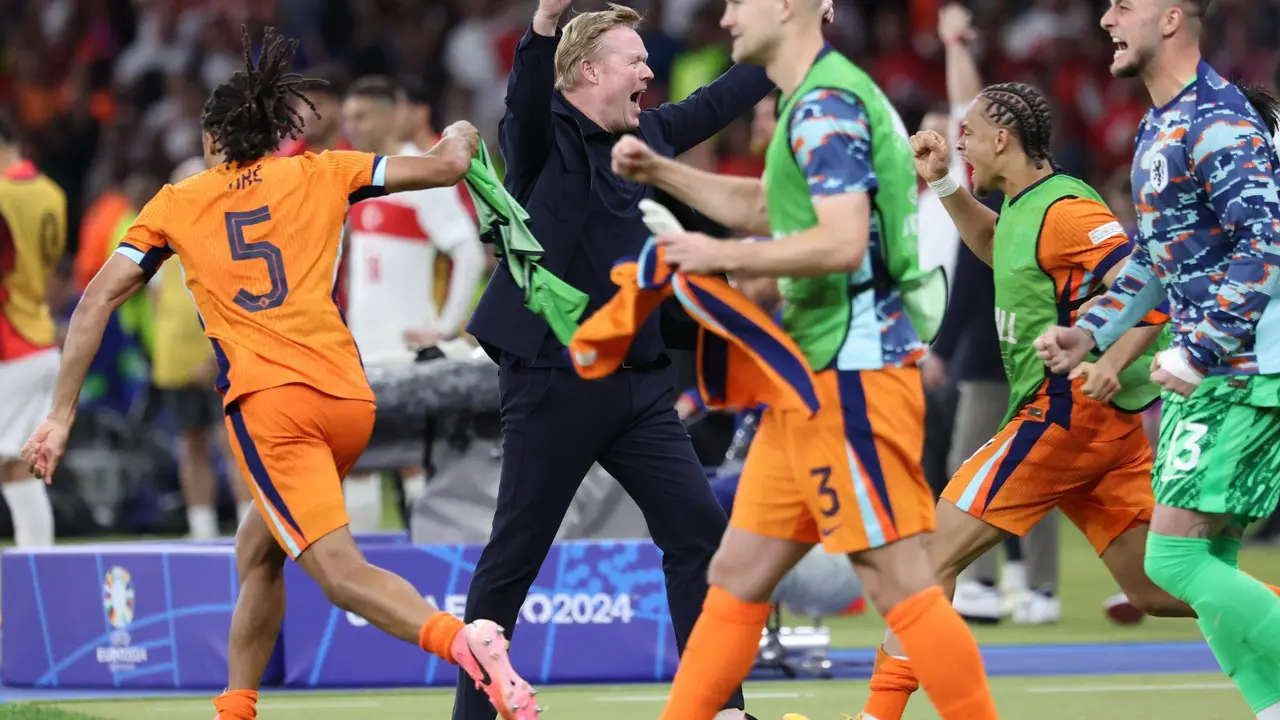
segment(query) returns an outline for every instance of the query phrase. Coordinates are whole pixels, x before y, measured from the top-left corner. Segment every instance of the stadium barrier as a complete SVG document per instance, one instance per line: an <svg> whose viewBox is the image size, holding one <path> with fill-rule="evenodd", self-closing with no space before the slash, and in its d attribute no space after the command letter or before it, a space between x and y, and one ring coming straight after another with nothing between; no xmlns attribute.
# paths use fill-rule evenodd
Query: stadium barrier
<svg viewBox="0 0 1280 720"><path fill-rule="evenodd" d="M225 686L228 630L238 587L230 543L96 543L32 551L6 550L0 560L4 627L0 645L0 681L12 687L199 689L214 690ZM511 656L526 678L537 683L580 683L670 680L677 662L658 549L645 541L569 541L554 545L520 613ZM288 604L282 636L263 684L313 688L367 686L451 686L457 681L455 671L409 644L387 637L356 616L334 608L315 584L291 562L285 576ZM360 538L363 550L373 563L401 574L444 609L460 615L480 546L414 546L401 534Z"/></svg>

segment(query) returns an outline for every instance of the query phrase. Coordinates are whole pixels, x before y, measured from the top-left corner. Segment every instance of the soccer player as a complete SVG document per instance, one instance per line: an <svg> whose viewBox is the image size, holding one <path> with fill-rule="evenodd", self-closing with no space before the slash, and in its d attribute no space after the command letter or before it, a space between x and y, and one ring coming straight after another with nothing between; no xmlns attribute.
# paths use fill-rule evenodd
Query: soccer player
<svg viewBox="0 0 1280 720"><path fill-rule="evenodd" d="M56 330L46 299L48 284L65 250L67 219L64 192L20 153L16 128L6 117L0 115L0 490L9 508L17 547L42 547L54 544L54 517L44 482L29 473L19 457L25 437L38 426L51 407L60 354L55 344Z"/></svg>
<svg viewBox="0 0 1280 720"><path fill-rule="evenodd" d="M1134 329L1100 358L1067 377L1047 372L1032 343L1042 331L1068 318L1118 276L1132 248L1123 229L1097 192L1077 179L1058 172L1049 150L1053 124L1048 103L1038 91L1022 83L1005 83L984 88L966 114L957 148L972 166L975 191L980 196L999 189L1006 198L998 216L960 188L950 174L947 143L937 132L922 132L911 138L918 172L937 193L971 251L994 269L995 318L1010 395L1008 411L994 437L962 464L937 503L937 528L928 545L934 569L944 587L953 587L956 576L976 558L1012 534L1022 536L1056 507L1081 529L1130 600L1147 613L1162 616L1192 616L1191 609L1155 586L1143 571L1142 561L1153 501L1150 483L1152 456L1139 413L1157 399L1160 390L1146 375L1166 315L1151 313L1147 327ZM889 634L879 653L863 715L866 720L899 720L918 682L900 644Z"/></svg>
<svg viewBox="0 0 1280 720"><path fill-rule="evenodd" d="M1052 328L1036 342L1042 358L1055 373L1077 366L1091 348L1107 348L1168 294L1175 340L1151 364L1151 379L1165 389L1154 481L1155 507L1144 565L1152 580L1194 608L1205 637L1220 664L1260 718L1280 718L1280 600L1272 590L1237 568L1242 527L1275 511L1280 490L1280 342L1273 330L1279 308L1270 306L1280 283L1280 196L1277 189L1273 102L1248 96L1202 61L1198 47L1206 0L1116 0L1100 21L1115 43L1112 75L1142 78L1154 104L1140 125L1132 168L1132 184L1139 231L1137 247L1118 279L1099 303L1072 326Z"/></svg>
<svg viewBox="0 0 1280 720"><path fill-rule="evenodd" d="M204 155L210 169L175 185L167 185L145 207L116 252L91 283L72 317L52 412L23 448L23 457L39 477L51 477L65 448L80 388L109 313L144 284L168 255L177 254L221 368L218 379L233 449L258 506L237 532L237 562L241 586L232 620L228 690L214 701L220 720L255 719L258 684L276 642L284 612L283 563L293 558L341 609L360 614L382 630L461 667L482 686L505 720L535 719L530 687L511 669L500 627L483 619L469 625L431 605L410 583L365 561L348 528L340 481L365 448L374 424L374 400L352 338L332 298L342 225L349 197L355 192L413 190L454 185L464 176L479 141L475 129L464 122L450 127L428 155L386 157L347 150L282 158L272 156L281 139L297 132L301 118L288 105L311 81L288 70L297 45L267 29L260 61L254 64L247 30L243 38L246 67L213 91L202 113Z"/></svg>
<svg viewBox="0 0 1280 720"><path fill-rule="evenodd" d="M775 238L767 242L721 242L693 232L659 236L669 261L686 273L777 277L784 303L783 327L804 352L819 381L821 408L816 415L767 408L747 456L730 524L708 573L711 587L676 676L662 720L709 720L752 666L775 585L815 543L850 556L872 602L915 658L929 696L944 720L996 718L996 712L975 640L936 582L922 536L934 529L933 496L921 469L925 401L917 362L925 351L885 265L890 253L915 248L916 182L907 137L897 113L869 76L823 42L820 1L734 0L728 3L721 24L733 34L733 60L763 65L781 91L778 126L768 150L764 180L718 176L660 157L636 138L622 138L613 149L614 172L658 187L723 225Z"/></svg>
<svg viewBox="0 0 1280 720"><path fill-rule="evenodd" d="M365 200L354 206L349 214L347 269L347 320L365 363L389 362L408 354L408 348L432 347L458 336L469 313L484 264L484 253L476 225L462 205L457 187L442 187ZM400 116L408 110L399 102L397 86L385 77L369 76L352 83L343 105L344 127L355 149L387 155L418 155L426 150L401 140ZM382 499L381 476L375 472L350 476L344 484L348 510L355 529L376 530L381 521ZM435 267L439 253L451 258L452 271L443 306L436 306ZM406 506L426 491L423 468L403 468Z"/></svg>

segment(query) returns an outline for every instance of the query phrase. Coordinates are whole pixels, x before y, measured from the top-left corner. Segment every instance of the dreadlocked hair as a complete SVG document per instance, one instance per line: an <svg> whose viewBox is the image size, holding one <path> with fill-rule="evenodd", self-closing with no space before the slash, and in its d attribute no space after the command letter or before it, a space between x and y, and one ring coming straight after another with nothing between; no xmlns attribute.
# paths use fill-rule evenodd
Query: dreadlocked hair
<svg viewBox="0 0 1280 720"><path fill-rule="evenodd" d="M996 125L1009 129L1019 139L1024 151L1033 162L1037 169L1043 169L1045 162L1056 171L1057 166L1050 149L1053 128L1050 107L1043 95L1033 87L1022 83L1001 83L984 88L978 96L988 101L986 112L987 118Z"/></svg>
<svg viewBox="0 0 1280 720"><path fill-rule="evenodd" d="M1247 83L1236 80L1232 80L1255 110L1261 115L1270 135L1276 135L1280 130L1280 101L1267 87L1254 83Z"/></svg>
<svg viewBox="0 0 1280 720"><path fill-rule="evenodd" d="M297 98L318 115L315 104L300 91L305 88L326 86L326 81L303 76L289 71L298 45L298 40L277 35L273 27L265 28L261 55L256 65L252 56L252 45L247 27L242 26L242 41L245 69L234 73L229 81L216 87L205 104L201 121L203 130L210 133L228 165L252 163L276 150L283 138L296 136L303 128L304 120L291 103L291 98Z"/></svg>

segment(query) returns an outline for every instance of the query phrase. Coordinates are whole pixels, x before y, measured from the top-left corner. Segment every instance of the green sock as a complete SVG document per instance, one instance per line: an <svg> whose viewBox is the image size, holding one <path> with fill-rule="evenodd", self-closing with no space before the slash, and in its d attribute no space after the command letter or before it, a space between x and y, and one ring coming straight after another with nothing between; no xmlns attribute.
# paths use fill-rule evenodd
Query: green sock
<svg viewBox="0 0 1280 720"><path fill-rule="evenodd" d="M1215 632L1202 621L1197 620L1203 634L1224 672L1238 688L1255 713L1259 712L1280 702L1280 664L1262 654L1249 645L1246 639L1221 631ZM1238 556L1242 544L1241 539L1226 535L1221 535L1211 541L1210 552L1215 558L1232 568L1238 568Z"/></svg>
<svg viewBox="0 0 1280 720"><path fill-rule="evenodd" d="M1160 587L1191 605L1199 617L1198 624L1219 663L1256 712L1280 700L1280 598L1268 588L1238 569L1239 540L1224 536L1211 539L1178 538L1149 533L1145 561L1146 574Z"/></svg>

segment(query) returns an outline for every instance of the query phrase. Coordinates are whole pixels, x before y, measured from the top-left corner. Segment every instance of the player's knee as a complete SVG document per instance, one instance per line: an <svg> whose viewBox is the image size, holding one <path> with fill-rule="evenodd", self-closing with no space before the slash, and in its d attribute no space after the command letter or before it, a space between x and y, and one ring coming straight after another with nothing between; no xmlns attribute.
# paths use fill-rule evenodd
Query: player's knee
<svg viewBox="0 0 1280 720"><path fill-rule="evenodd" d="M251 513L237 529L235 540L235 549L237 569L242 580L253 573L265 570L277 573L282 572L286 556L258 513Z"/></svg>
<svg viewBox="0 0 1280 720"><path fill-rule="evenodd" d="M758 564L754 566L741 555L721 549L713 556L708 569L708 582L725 590L735 597L745 602L764 602L770 599L774 583L767 582L760 571Z"/></svg>
<svg viewBox="0 0 1280 720"><path fill-rule="evenodd" d="M1174 543L1167 542L1160 536L1153 534L1149 536L1143 563L1144 572L1153 583L1175 597L1186 599L1187 592L1203 562L1210 559L1207 549L1194 548Z"/></svg>

